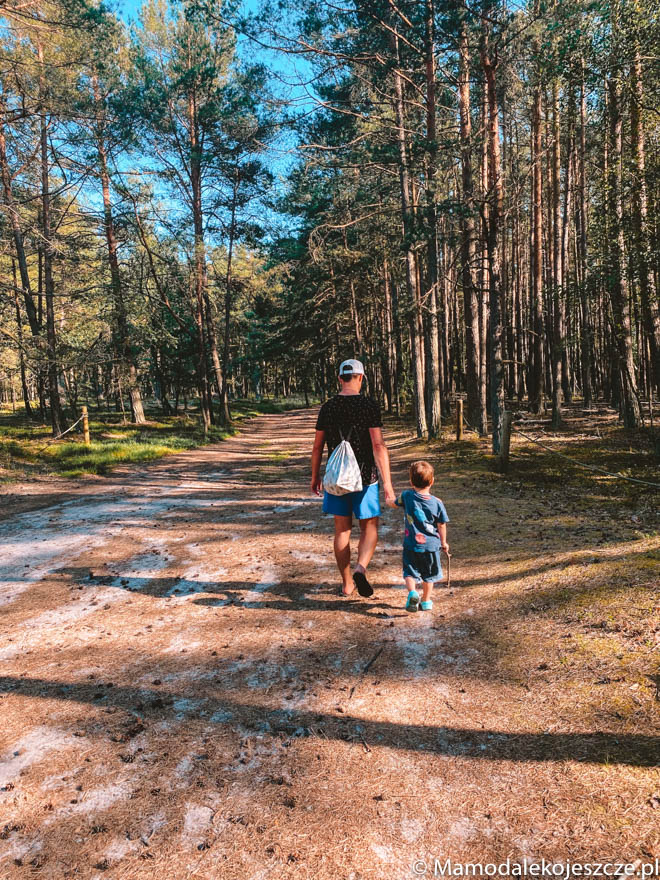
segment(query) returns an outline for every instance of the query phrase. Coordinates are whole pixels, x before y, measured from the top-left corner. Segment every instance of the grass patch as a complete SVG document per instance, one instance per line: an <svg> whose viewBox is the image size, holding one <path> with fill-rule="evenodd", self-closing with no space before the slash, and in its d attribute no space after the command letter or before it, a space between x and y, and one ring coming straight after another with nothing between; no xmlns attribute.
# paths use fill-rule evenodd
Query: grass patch
<svg viewBox="0 0 660 880"><path fill-rule="evenodd" d="M515 431L512 436L509 470L505 476L497 471L497 458L492 453L492 439L466 431L463 441L457 443L451 421L447 420L440 439L428 443L428 453L440 471L454 471L466 478L466 483L521 497L541 496L548 504L561 500L558 511L582 514L596 507L601 518L635 515L639 538L657 536L660 523L657 501L658 488L594 471L580 465L594 466L616 474L653 484L660 484L660 459L657 449L657 437L648 427L630 431L621 426L614 411L602 407L596 413L584 414L579 404L564 407L564 418L560 429L553 430L547 417L536 418L528 414L513 424L530 437L539 440L550 449L543 448Z"/></svg>
<svg viewBox="0 0 660 880"><path fill-rule="evenodd" d="M84 473L106 474L116 465L122 463L133 463L150 461L169 454L192 448L203 443L202 437L196 442L194 438L173 435L165 442L152 438L140 440L93 441L88 448L81 442L66 443L46 451L44 455L53 470L65 476L78 476Z"/></svg>
<svg viewBox="0 0 660 880"><path fill-rule="evenodd" d="M290 459L293 454L291 451L283 450L267 453L266 456L268 460L274 463L282 463Z"/></svg>
<svg viewBox="0 0 660 880"><path fill-rule="evenodd" d="M106 474L116 465L151 461L163 456L222 440L231 435L235 431L213 428L206 436L195 422L188 419L172 418L165 422L156 422L141 426L125 426L94 419L90 424L91 443L86 447L80 435L72 434L73 439L67 439L46 445L48 437L44 438L41 426L36 427L34 437L27 436L20 439L5 439L4 430L0 428L0 467L4 470L3 479L17 479L32 475L57 474L70 477L88 474Z"/></svg>
<svg viewBox="0 0 660 880"><path fill-rule="evenodd" d="M192 412L171 416L147 411L147 425L122 424L121 415L110 411L90 412L91 446L85 446L79 427L60 441L50 443L51 433L49 425L31 423L22 412L13 413L0 411L0 481L8 482L37 476L54 475L76 477L85 474L105 475L120 464L148 462L166 455L221 441L235 433L243 420L260 415L282 412L304 406L304 401L294 398L288 400L232 401L233 426L227 429L214 425L205 435L198 413ZM289 453L274 453L273 461L284 461Z"/></svg>
<svg viewBox="0 0 660 880"><path fill-rule="evenodd" d="M290 398L278 398L257 400L238 400L232 401L230 407L233 419L237 421L266 414L276 414L306 407L305 399L296 395ZM319 403L319 399L310 397L308 405L313 406Z"/></svg>

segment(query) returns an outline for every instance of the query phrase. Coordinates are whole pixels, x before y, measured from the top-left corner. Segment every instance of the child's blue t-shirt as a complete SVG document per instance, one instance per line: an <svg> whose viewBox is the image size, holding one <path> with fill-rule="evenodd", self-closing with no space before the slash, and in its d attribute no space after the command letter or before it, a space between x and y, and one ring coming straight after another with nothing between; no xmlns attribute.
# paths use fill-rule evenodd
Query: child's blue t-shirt
<svg viewBox="0 0 660 880"><path fill-rule="evenodd" d="M441 542L437 530L438 524L448 523L449 519L445 508L442 502L434 496L425 496L412 489L407 489L396 500L396 504L404 509L404 524L405 532L403 544L404 549L420 552L427 552L438 551L441 547Z"/></svg>

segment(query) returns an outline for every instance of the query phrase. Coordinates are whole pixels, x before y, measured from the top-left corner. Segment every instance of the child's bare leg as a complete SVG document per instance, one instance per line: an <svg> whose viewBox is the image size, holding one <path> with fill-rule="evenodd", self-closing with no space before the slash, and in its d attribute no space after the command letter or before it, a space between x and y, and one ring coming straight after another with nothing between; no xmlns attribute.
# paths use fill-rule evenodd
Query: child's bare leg
<svg viewBox="0 0 660 880"><path fill-rule="evenodd" d="M433 586L433 582L422 582L422 601L429 601L432 596Z"/></svg>
<svg viewBox="0 0 660 880"><path fill-rule="evenodd" d="M408 591L413 590L417 590L418 585L414 578L410 576L405 576L405 584Z"/></svg>

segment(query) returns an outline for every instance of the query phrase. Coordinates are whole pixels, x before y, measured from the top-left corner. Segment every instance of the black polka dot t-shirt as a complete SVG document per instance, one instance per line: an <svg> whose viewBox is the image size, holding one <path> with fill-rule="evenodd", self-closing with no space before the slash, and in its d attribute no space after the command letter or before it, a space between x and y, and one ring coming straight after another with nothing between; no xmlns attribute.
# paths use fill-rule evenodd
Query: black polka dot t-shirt
<svg viewBox="0 0 660 880"><path fill-rule="evenodd" d="M367 486L378 481L378 471L375 463L369 428L383 427L380 406L376 401L358 394L352 395L338 395L327 400L321 407L315 429L324 431L329 456L342 439L348 440L352 447L361 471L363 486Z"/></svg>

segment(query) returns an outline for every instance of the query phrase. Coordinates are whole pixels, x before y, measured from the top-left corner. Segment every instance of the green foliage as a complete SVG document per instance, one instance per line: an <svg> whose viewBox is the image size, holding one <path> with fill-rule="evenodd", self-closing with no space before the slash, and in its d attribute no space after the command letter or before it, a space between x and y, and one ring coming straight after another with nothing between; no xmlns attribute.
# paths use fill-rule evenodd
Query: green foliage
<svg viewBox="0 0 660 880"><path fill-rule="evenodd" d="M611 289L612 221L604 166L608 147L606 83L622 78L622 178L625 279L633 309L635 369L649 386L648 323L641 300L634 219L641 181L630 144L635 96L627 83L636 54L643 59L641 117L646 137L647 265L657 265L658 128L653 109L659 81L651 60L659 35L658 15L649 0L564 0L516 7L489 0L479 8L441 1L336 5L279 0L250 15L233 2L146 0L135 25L126 27L110 8L80 0L48 0L40 7L11 2L2 5L0 97L9 187L0 224L0 361L5 399L20 396L22 369L34 407L47 402L42 210L41 125L45 124L51 210L56 368L66 409L76 413L82 398L108 406L116 400L130 415L128 361L147 405L171 413L176 402L199 400L208 384L212 395L242 396L324 395L333 390L337 361L358 354L367 362L371 391L405 409L424 392L414 387L410 335L412 317L429 343L432 251L438 263L444 406L465 389L466 331L464 325L462 231L466 219L475 222L477 255L470 268L480 295L485 285L483 222L491 196L482 174L484 143L482 47L486 35L495 49L505 192L500 244L505 265L502 294L509 393L527 380L534 319L530 312L531 90L541 88L543 174L550 169L555 145L560 158L560 223L566 219L565 276L560 299L570 319L560 346L571 355L572 386L579 386L583 299L597 324L590 344L597 390L617 405ZM464 24L470 61L473 199L464 199L457 104L458 40ZM543 179L543 334L546 357L553 351L553 233L552 193ZM579 97L585 79L586 255L579 266ZM402 223L402 157L394 91L398 75L403 79L403 146L414 204L410 219ZM426 48L429 8L432 12L436 135L429 133L430 92ZM16 274L17 244L10 218L18 217L33 300ZM406 253L415 253L421 296L419 308L407 287ZM110 274L107 216L114 222L120 280ZM557 93L559 141L554 145L552 94ZM301 73L297 99L286 93L285 82ZM269 70L272 43L285 51ZM296 157L284 180L282 153ZM103 205L101 145L108 174ZM283 68L296 53L301 68Z"/></svg>
<svg viewBox="0 0 660 880"><path fill-rule="evenodd" d="M90 414L91 445L86 447L79 430L61 441L50 443L48 426L31 424L22 413L3 413L0 409L0 480L18 479L31 473L54 474L71 477L83 474L108 474L116 465L150 461L174 453L221 441L234 434L236 430L213 425L205 435L195 414L168 416L159 415L144 425L125 424L115 413ZM287 399L237 400L231 403L237 427L244 420L264 414L272 414L300 408L305 405L303 398L292 397Z"/></svg>
<svg viewBox="0 0 660 880"><path fill-rule="evenodd" d="M30 472L55 473L70 477L85 473L106 474L117 464L150 461L162 456L226 438L231 432L214 428L206 435L201 431L197 420L184 416L166 418L140 426L121 424L116 417L94 418L90 421L92 443L87 448L79 434L67 435L75 439L49 443L45 426L30 426L15 417L0 417L0 468L5 468L4 478L19 477Z"/></svg>

